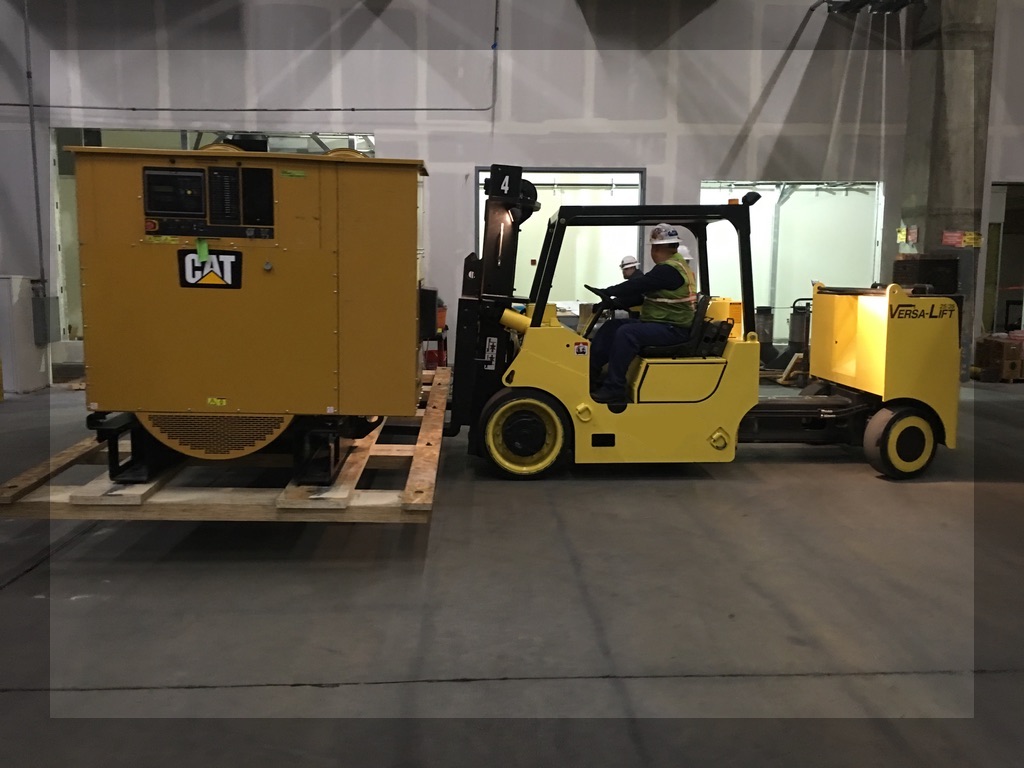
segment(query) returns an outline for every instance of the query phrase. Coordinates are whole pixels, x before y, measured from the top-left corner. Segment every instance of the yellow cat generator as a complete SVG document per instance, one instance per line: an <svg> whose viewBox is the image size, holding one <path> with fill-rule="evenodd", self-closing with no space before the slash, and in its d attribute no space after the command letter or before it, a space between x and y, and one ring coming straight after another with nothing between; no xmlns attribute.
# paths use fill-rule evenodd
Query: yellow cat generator
<svg viewBox="0 0 1024 768"><path fill-rule="evenodd" d="M88 424L109 446L111 480L143 483L181 456L230 460L275 445L292 454L299 482L329 483L339 468L338 440L367 433L381 417L415 415L420 393L420 339L434 332L433 302L421 328L418 241L418 183L426 172L422 161L369 158L350 149L307 155L244 151L222 143L194 151L75 147L76 162ZM117 441L130 433L131 456L122 463Z"/></svg>
<svg viewBox="0 0 1024 768"><path fill-rule="evenodd" d="M580 463L685 462L731 462L743 442L843 443L863 446L870 465L889 478L910 478L926 470L940 444L955 448L959 389L959 298L922 293L896 285L857 288L816 285L812 294L809 385L796 397L760 397L760 353L755 327L749 208L760 198L755 191L728 205L563 206L550 218L529 297L512 296L519 226L538 208L536 190L518 167L494 165L488 178L482 254L466 257L459 312L450 433L468 425L470 453L488 458L501 471L516 478L542 475L566 457ZM590 341L601 310L614 308L615 301L603 293L592 323L580 333L559 323L549 295L566 229L579 226L651 226L663 222L688 228L697 240L701 287L708 295L698 297L688 340L670 347L643 347L627 373L626 402L599 403L591 396ZM707 229L731 226L738 237L741 283L742 333L735 332L731 301L710 296ZM512 307L525 304L525 315Z"/></svg>

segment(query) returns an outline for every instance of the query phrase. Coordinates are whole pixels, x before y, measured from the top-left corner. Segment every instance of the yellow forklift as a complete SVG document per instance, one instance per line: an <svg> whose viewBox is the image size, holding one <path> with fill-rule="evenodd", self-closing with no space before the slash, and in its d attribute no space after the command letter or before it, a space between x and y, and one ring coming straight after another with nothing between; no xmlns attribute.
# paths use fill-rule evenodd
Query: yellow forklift
<svg viewBox="0 0 1024 768"><path fill-rule="evenodd" d="M959 297L942 296L894 285L860 288L813 286L809 383L797 396L761 398L759 390L760 349L755 328L749 209L761 197L754 191L728 205L563 206L550 218L529 297L513 296L519 227L539 208L536 190L516 166L493 165L487 182L482 254L466 257L459 311L449 434L469 427L469 453L484 457L512 477L538 477L570 457L577 463L726 462L734 460L738 443L783 442L863 445L870 466L894 480L916 476L929 467L939 443L955 448L959 389ZM602 311L614 308L614 302L604 295L582 334L561 324L548 297L568 226L645 226L664 222L687 228L697 239L701 294L689 340L671 347L644 348L630 367L627 383L628 402L604 404L590 398L590 337ZM738 238L741 282L741 329L733 330L732 301L710 296L707 227L732 225Z"/></svg>

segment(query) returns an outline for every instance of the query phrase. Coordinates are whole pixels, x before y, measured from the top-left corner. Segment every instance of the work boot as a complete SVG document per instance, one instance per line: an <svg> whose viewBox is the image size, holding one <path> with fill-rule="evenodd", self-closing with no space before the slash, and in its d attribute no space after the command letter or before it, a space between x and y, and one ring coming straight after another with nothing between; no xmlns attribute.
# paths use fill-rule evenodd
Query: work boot
<svg viewBox="0 0 1024 768"><path fill-rule="evenodd" d="M598 403L627 403L627 398L624 390L611 387L606 384L591 393L591 398Z"/></svg>

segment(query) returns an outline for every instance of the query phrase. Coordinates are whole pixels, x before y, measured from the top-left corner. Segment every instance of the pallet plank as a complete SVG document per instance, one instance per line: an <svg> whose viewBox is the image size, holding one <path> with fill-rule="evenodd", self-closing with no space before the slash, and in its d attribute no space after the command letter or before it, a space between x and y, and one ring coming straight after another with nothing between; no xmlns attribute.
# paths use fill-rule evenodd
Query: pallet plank
<svg viewBox="0 0 1024 768"><path fill-rule="evenodd" d="M71 520L146 520L211 521L227 522L248 521L387 523L427 524L430 518L429 512L402 511L397 498L398 491L359 491L359 505L342 510L325 508L313 509L279 510L275 504L279 489L202 488L165 487L140 507L109 505L78 505L70 503L70 494L78 488L71 486L52 486L34 492L4 514L11 517L45 518Z"/></svg>
<svg viewBox="0 0 1024 768"><path fill-rule="evenodd" d="M97 442L94 436L84 439L53 456L47 461L21 474L4 485L0 492L0 504L11 504L43 485L56 476L103 448L105 444Z"/></svg>
<svg viewBox="0 0 1024 768"><path fill-rule="evenodd" d="M408 511L415 510L423 511L432 509L436 481L451 377L451 369L445 368L436 370L416 446L416 451L402 498L402 508Z"/></svg>
<svg viewBox="0 0 1024 768"><path fill-rule="evenodd" d="M140 506L181 471L183 463L166 469L155 479L147 483L127 484L111 482L107 471L69 495L69 503L76 505L97 505Z"/></svg>
<svg viewBox="0 0 1024 768"><path fill-rule="evenodd" d="M407 444L382 444L378 443L371 448L371 456L376 457L406 457L411 458L415 456L416 452L416 446Z"/></svg>

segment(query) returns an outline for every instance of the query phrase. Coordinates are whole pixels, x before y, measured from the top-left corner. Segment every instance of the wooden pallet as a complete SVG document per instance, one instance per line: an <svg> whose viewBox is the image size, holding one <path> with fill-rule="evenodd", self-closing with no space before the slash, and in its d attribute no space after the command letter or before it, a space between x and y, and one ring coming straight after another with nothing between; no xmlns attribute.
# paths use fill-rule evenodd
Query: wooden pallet
<svg viewBox="0 0 1024 768"><path fill-rule="evenodd" d="M432 508L451 377L450 368L424 373L424 401L416 416L404 419L388 418L372 433L363 439L343 441L348 453L336 480L331 486L302 486L291 482L282 488L216 484L216 472L257 471L290 466L290 457L260 453L224 462L187 460L168 470L149 483L127 485L110 482L106 470L84 484L58 484L62 476L74 467L106 464L106 448L91 436L0 487L0 517L107 520L276 521L368 522L377 523L428 523ZM378 469L405 478L402 489L375 489L373 476ZM415 434L415 443L393 440Z"/></svg>

